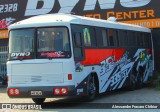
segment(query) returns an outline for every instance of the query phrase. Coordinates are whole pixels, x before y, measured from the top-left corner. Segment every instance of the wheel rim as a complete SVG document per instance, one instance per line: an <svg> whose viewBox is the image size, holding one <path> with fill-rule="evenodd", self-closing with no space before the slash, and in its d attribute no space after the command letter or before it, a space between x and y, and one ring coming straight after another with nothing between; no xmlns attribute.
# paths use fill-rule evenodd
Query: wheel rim
<svg viewBox="0 0 160 112"><path fill-rule="evenodd" d="M89 84L89 94L91 95L95 95L96 91L96 85L95 85L93 77L92 77Z"/></svg>
<svg viewBox="0 0 160 112"><path fill-rule="evenodd" d="M138 79L139 82L138 83L140 87L143 85L143 78L139 76L139 81Z"/></svg>
<svg viewBox="0 0 160 112"><path fill-rule="evenodd" d="M136 78L132 73L130 81L131 80L130 82L131 84L131 88L134 89L136 86Z"/></svg>

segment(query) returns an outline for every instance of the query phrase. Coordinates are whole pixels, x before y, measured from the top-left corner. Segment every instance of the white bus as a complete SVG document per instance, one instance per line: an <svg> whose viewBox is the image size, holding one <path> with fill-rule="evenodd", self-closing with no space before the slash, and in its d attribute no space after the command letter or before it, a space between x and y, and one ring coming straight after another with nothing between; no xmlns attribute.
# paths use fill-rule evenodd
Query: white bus
<svg viewBox="0 0 160 112"><path fill-rule="evenodd" d="M8 87L7 89L9 97L14 98L32 98L35 103L39 104L44 102L45 98L65 97L76 96L83 96L87 98L87 100L93 100L97 94L126 87L132 90L136 88L140 88L152 78L154 69L153 50L151 31L152 30L138 26L125 24L110 20L102 20L84 17L68 14L50 14L48 15L43 15L32 17L9 26L9 52L7 65Z"/></svg>

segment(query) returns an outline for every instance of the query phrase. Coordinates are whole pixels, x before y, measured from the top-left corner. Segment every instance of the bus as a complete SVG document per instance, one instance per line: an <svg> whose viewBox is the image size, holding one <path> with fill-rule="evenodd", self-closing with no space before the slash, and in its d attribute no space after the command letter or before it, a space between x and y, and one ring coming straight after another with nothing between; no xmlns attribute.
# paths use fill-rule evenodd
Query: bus
<svg viewBox="0 0 160 112"><path fill-rule="evenodd" d="M112 17L107 20L94 19L70 14L64 14L58 13L56 14L49 14L36 16L20 21L9 26L9 49L7 65L8 88L7 89L8 96L12 98L31 98L37 104L42 104L46 98L65 97L69 97L76 96L85 97L87 101L92 101L98 94L118 89L125 87L131 90L142 87L144 83L148 83L152 79L154 68L154 63L152 37L150 29L134 25L130 25L118 22Z"/></svg>

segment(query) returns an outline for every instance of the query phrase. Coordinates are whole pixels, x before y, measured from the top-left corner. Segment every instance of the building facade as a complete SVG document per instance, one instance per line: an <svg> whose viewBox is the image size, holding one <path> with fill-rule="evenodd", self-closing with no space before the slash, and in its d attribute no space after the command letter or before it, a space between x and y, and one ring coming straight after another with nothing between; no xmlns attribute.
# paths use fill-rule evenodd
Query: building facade
<svg viewBox="0 0 160 112"><path fill-rule="evenodd" d="M160 21L159 0L66 0L22 0L24 1L18 0L1 0L0 3L0 75L1 77L5 77L6 73L6 69L5 65L7 57L8 35L8 31L7 29L9 25L18 21L34 16L43 14L62 13L70 13L83 16L95 18L104 19L106 20L107 18L112 16L116 17L119 22L129 23L130 24L134 24L146 27L153 29L154 53L155 51L155 66L157 70L160 68L160 50L158 49L158 45L160 41L160 33L159 35L160 27Z"/></svg>

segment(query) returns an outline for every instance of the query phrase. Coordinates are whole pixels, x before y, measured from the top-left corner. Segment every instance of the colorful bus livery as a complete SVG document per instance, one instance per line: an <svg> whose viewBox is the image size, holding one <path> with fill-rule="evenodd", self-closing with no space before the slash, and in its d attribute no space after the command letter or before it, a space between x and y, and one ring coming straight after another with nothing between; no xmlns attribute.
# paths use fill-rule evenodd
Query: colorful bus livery
<svg viewBox="0 0 160 112"><path fill-rule="evenodd" d="M14 98L32 98L35 103L43 103L46 98L51 98L63 96L67 97L72 96L84 96L89 100L93 100L97 94L125 87L127 87L132 90L142 87L143 83L147 83L152 76L154 68L153 51L151 32L149 29L137 26L124 24L114 21L89 18L67 14L52 14L48 15L43 15L32 17L14 24L9 27L9 56L7 64L8 86L8 96Z"/></svg>

